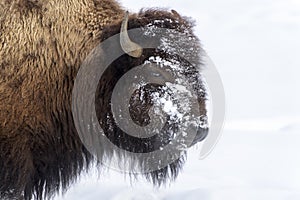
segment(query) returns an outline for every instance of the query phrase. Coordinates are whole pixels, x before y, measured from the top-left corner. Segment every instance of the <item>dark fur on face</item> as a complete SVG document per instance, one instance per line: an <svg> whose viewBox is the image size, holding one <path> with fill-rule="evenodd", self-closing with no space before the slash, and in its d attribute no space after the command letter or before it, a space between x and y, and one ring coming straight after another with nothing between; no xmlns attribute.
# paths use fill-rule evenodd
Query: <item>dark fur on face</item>
<svg viewBox="0 0 300 200"><path fill-rule="evenodd" d="M0 158L0 199L40 199L51 197L59 191L65 191L78 177L82 171L87 170L96 162L101 169L101 160L95 159L82 143L77 133L72 115L71 102L74 80L81 64L92 49L107 38L119 33L124 11L116 2L109 0L60 1L62 0L40 1L20 0L12 1L0 0L0 23ZM96 95L96 109L98 118L106 131L107 137L125 149L145 152L162 144L155 143L157 139L153 138L148 141L136 141L132 138L126 137L115 124L106 122L106 116L111 114L109 103L114 84L127 71L145 62L149 57L158 55L167 60L175 57L166 52L147 49L140 58L133 58L125 54L112 63L99 83ZM153 10L143 10L139 13L131 15L128 24L128 29L145 27L150 24L162 28L174 29L181 32L187 31L195 38L192 32L192 23L187 18L183 18L175 11L170 12L151 9ZM143 174L145 178L156 185L160 185L176 178L185 160L185 155L164 168L150 173ZM130 105L140 106L143 114L139 116L139 110L131 109L133 119L138 123L147 123L147 110L151 103L144 104L132 100ZM201 114L206 115L205 100L205 93L201 92L202 85L199 81L198 99ZM175 58L184 66L201 65L198 52L186 52L193 55L195 63L189 64L180 58ZM159 86L152 85L141 89L149 92L159 90ZM186 71L186 77L198 72L192 68ZM196 43L183 45L192 46L200 50L199 42L196 38ZM158 141L167 142L168 136ZM109 126L113 126L113 131L109 131ZM60 7L52 6L60 3ZM69 8L67 13L65 7Z"/></svg>

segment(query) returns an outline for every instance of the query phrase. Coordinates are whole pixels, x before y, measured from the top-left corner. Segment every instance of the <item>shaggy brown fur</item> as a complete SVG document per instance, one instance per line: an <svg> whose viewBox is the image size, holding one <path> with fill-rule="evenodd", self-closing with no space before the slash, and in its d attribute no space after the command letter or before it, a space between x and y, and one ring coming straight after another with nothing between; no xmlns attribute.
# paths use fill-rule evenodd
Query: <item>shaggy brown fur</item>
<svg viewBox="0 0 300 200"><path fill-rule="evenodd" d="M46 1L32 0L0 0L0 157L0 198L15 199L40 199L53 196L57 191L66 189L72 182L76 180L81 171L88 168L94 159L81 142L75 128L71 110L71 96L75 77L81 64L91 50L104 40L120 31L121 22L124 16L124 10L114 0L50 0ZM168 22L162 23L158 26L181 30L186 29L191 31L191 24L176 13L161 11L147 10L135 15L131 15L128 28L142 27L158 19L173 19L172 23ZM113 80L118 80L120 74L143 62L156 52L152 50L144 51L143 57L135 60L126 54L113 63L106 75ZM167 168L145 175L148 179L157 184L176 177L184 159L184 157L171 164ZM100 102L107 101L113 86L104 80L100 80L97 96ZM101 113L110 113L104 105L99 103L96 107L99 119L103 120ZM206 113L203 93L199 94L199 103L202 109L201 113L205 115ZM118 131L108 134L113 140ZM124 145L134 145L134 141L128 140ZM137 146L138 149L143 150L144 146ZM106 92L101 94L101 86ZM160 178L158 174L164 174ZM121 142L116 140L115 143Z"/></svg>

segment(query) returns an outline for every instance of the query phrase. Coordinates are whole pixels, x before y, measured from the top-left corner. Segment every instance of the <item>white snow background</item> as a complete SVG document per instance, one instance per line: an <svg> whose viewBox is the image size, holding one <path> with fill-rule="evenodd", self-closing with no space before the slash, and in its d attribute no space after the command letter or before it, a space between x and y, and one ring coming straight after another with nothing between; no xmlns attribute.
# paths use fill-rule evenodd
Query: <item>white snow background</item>
<svg viewBox="0 0 300 200"><path fill-rule="evenodd" d="M197 24L195 30L201 41L205 50L214 62L222 78L225 89L226 99L226 120L221 139L211 154L203 160L198 159L199 153L196 148L189 150L187 163L175 183L160 189L154 189L148 184L144 182L135 182L131 185L129 179L124 179L124 175L111 171L102 174L100 179L95 172L82 177L78 183L73 185L64 196L56 196L56 200L165 200L289 200L300 200L300 95L299 91L300 83L299 77L300 71L300 0L171 0L121 0L120 3L131 11L136 12L143 7L163 7L174 9L183 15L189 16L196 20Z"/></svg>

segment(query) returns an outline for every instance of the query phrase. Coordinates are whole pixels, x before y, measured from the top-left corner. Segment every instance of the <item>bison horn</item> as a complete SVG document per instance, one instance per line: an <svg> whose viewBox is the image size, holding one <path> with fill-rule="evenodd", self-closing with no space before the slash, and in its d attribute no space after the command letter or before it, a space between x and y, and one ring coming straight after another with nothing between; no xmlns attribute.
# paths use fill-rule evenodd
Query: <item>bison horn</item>
<svg viewBox="0 0 300 200"><path fill-rule="evenodd" d="M137 58L141 56L143 51L141 46L131 41L128 35L128 30L127 32L128 26L128 10L125 14L125 16L121 26L120 41L121 46L124 52L125 52L129 55L133 57Z"/></svg>

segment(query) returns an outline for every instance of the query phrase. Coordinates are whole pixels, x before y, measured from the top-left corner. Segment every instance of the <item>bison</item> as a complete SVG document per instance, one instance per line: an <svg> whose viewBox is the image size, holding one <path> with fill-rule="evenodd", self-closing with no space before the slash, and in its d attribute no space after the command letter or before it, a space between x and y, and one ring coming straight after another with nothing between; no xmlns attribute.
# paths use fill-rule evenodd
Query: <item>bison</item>
<svg viewBox="0 0 300 200"><path fill-rule="evenodd" d="M180 66L180 73L190 80L197 95L198 109L201 115L201 123L206 124L206 90L200 77L201 55L201 49L199 41L193 33L194 22L187 17L183 17L174 10L169 11L161 9L144 9L137 13L127 13L115 0L49 0L45 1L35 0L0 0L0 199L39 199L50 198L58 192L66 190L70 184L77 180L80 173L91 168L95 164L100 169L103 157L94 155L82 141L76 128L74 120L72 101L77 101L77 96L72 96L75 79L81 66L97 46L107 39L117 34L121 35L117 46L125 53L112 62L99 81L95 96L95 105L98 121L104 131L107 138L121 148L131 151L146 153L156 148L161 144L170 142L170 133L176 131L176 120L173 124L167 123L161 137L153 137L140 139L124 133L113 120L113 116L110 105L110 99L114 88L120 78L127 72L136 66L152 62L158 57L171 65L175 63ZM143 49L137 38L131 36L127 30L136 29L143 31L145 27L170 29L188 35L189 40L179 41L179 50L184 52L185 58L172 54L167 48L157 49L153 48ZM155 92L162 94L163 85L147 84L134 91L128 105L132 120L140 126L145 126L150 121L148 111L154 104L150 97ZM176 178L185 160L184 154L166 166L152 171L141 173L144 177L155 185L160 185ZM203 140L207 133L208 128L199 125L199 129L191 145ZM172 46L173 40L160 40L163 47ZM112 53L102 49L100 56L105 57ZM155 35L144 34L147 42ZM106 156L110 157L114 153L107 150ZM143 166L148 163L138 163Z"/></svg>

